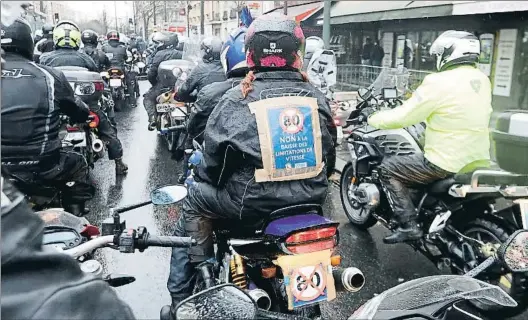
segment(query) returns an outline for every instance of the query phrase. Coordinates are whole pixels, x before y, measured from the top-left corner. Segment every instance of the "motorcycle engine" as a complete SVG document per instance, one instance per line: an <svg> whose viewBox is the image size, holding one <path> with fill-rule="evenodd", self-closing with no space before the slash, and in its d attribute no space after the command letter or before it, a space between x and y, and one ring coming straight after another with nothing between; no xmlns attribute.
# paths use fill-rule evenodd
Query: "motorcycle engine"
<svg viewBox="0 0 528 320"><path fill-rule="evenodd" d="M380 201L380 192L378 188L375 184L369 183L361 183L354 192L354 195L358 202L363 205L364 208L371 212L379 205Z"/></svg>

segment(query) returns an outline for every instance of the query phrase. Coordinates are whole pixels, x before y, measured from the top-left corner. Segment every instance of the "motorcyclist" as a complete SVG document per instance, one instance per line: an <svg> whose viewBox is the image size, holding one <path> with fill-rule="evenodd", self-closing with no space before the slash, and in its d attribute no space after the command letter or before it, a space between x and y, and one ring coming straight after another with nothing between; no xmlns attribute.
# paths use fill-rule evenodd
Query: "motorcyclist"
<svg viewBox="0 0 528 320"><path fill-rule="evenodd" d="M40 64L51 67L70 66L84 67L90 71L97 72L98 70L96 65L92 58L86 54L78 51L81 44L81 34L77 25L72 22L64 20L58 23L53 30L53 40L55 47L54 51L43 53L40 58Z"/></svg>
<svg viewBox="0 0 528 320"><path fill-rule="evenodd" d="M162 93L163 84L158 82L158 69L160 64L164 61L182 58L182 52L176 49L178 42L178 36L176 33L162 32L165 37L158 45L159 49L152 60L152 64L148 71L147 76L148 81L150 82L152 86L144 96L144 106L149 118L148 130L153 131L156 127L156 99L158 95Z"/></svg>
<svg viewBox="0 0 528 320"><path fill-rule="evenodd" d="M368 123L375 128L384 129L396 129L426 122L424 154L405 156L396 156L385 159L380 167L380 179L386 191L388 199L399 225L398 229L383 241L387 243L396 243L420 239L423 233L417 222L418 215L410 194L410 188L422 187L458 172L476 162L489 161L490 142L488 128L492 110L491 101L491 87L489 78L477 68L480 51L479 39L469 32L449 30L443 33L436 39L430 49L430 54L436 58L437 73L428 75L409 100L405 101L402 106L389 110L376 112L368 118Z"/></svg>
<svg viewBox="0 0 528 320"><path fill-rule="evenodd" d="M222 97L228 90L238 86L243 79L247 74L249 70L246 63L246 58L244 50L244 42L247 30L247 27L241 27L229 35L227 40L222 47L221 62L223 66L227 80L222 82L216 82L206 86L199 92L193 109L190 114L187 126L187 141L185 147L187 149L192 149L194 140L201 144L203 143L203 136L209 116ZM189 154L185 154L183 162L183 171L178 180L178 184L183 184L187 176L187 170Z"/></svg>
<svg viewBox="0 0 528 320"><path fill-rule="evenodd" d="M29 24L19 17L14 23L7 26L2 25L2 48L5 52L5 61L2 66L1 133L2 157L2 167L12 175L16 175L28 181L44 181L52 183L59 182L80 181L85 182L88 170L85 157L77 153L61 150L62 144L58 135L60 127L59 114L63 113L69 116L72 121L81 123L88 119L89 112L88 108L74 93L65 76L61 71L47 66L36 65L32 60L34 45Z"/></svg>
<svg viewBox="0 0 528 320"><path fill-rule="evenodd" d="M86 53L93 59L97 66L99 72L105 71L109 69L111 65L110 61L103 51L97 48L98 44L98 35L95 31L91 30L86 30L82 32L81 39L84 46L82 52Z"/></svg>
<svg viewBox="0 0 528 320"><path fill-rule="evenodd" d="M53 51L55 46L53 40L53 34L54 26L51 24L47 23L42 26L42 30L43 36L44 41L40 41L38 45L37 43L37 48L39 52L43 53Z"/></svg>
<svg viewBox="0 0 528 320"><path fill-rule="evenodd" d="M146 61L147 68L151 68L152 61L157 51L162 50L164 49L163 44L167 41L168 37L168 33L156 32L152 35L151 42L148 47L145 51L145 52L147 56L147 63Z"/></svg>
<svg viewBox="0 0 528 320"><path fill-rule="evenodd" d="M312 57L315 52L319 50L323 50L325 46L324 41L320 38L315 36L311 36L306 39L306 47L305 51L306 51L303 64L303 71L307 71L308 66Z"/></svg>
<svg viewBox="0 0 528 320"><path fill-rule="evenodd" d="M203 62L194 68L189 76L179 89L175 96L176 100L183 102L194 102L196 99L196 95L202 88L211 83L225 81L226 79L225 74L220 59L220 54L222 47L222 42L220 38L216 37L208 37L201 41L201 48L203 55Z"/></svg>
<svg viewBox="0 0 528 320"><path fill-rule="evenodd" d="M113 109L108 113L99 106L92 106L91 110L97 114L100 120L98 128L100 138L106 143L108 151L109 160L114 160L116 173L118 175L122 175L127 173L129 167L122 161L123 152L122 145L117 135L117 128L114 122L111 118ZM92 30L84 30L81 36L82 41L85 45L83 51L90 55L97 64L99 72L104 71L109 69L111 65L110 61L102 50L97 49L97 42L98 36L96 32Z"/></svg>
<svg viewBox="0 0 528 320"><path fill-rule="evenodd" d="M127 61L131 61L132 54L130 52L121 41L124 41L124 37L122 37L120 33L116 31L111 31L107 33L107 37L108 43L102 47L102 51L106 54L110 61L111 67L118 68L122 70L125 76L125 81L127 85L127 93L130 98L130 102L134 107L136 104L136 99L134 99L134 92L130 80L131 77L127 71L126 72L125 64Z"/></svg>
<svg viewBox="0 0 528 320"><path fill-rule="evenodd" d="M299 133L299 129L313 137L313 142L321 146L320 155L323 161L335 148L327 128L332 121L331 111L323 94L308 82L300 72L304 50L304 37L300 25L284 16L265 16L256 19L248 29L245 39L246 62L251 70L241 84L226 93L209 117L204 136L205 145L203 162L198 166L195 183L190 186L175 231L176 235L186 235L195 238L198 245L189 249L173 249L168 287L172 297L171 311L173 315L177 304L191 293L195 265L213 257L213 219L227 219L233 221L233 226L240 227L240 220L256 222L266 218L272 211L292 205L310 203L322 204L326 198L328 183L324 166L303 177L287 174L278 181L272 178L276 172L273 165L269 166L262 159L270 157L277 145L261 146L258 133L282 136L286 131ZM299 112L301 107L293 107L300 96L313 104L313 117L300 126L292 121L290 115ZM266 107L266 102L273 104L269 98L283 97L284 103L294 109L284 108L280 115ZM274 126L262 125L262 118L258 121L252 111L267 112L269 116L277 117ZM308 122L314 123L315 118L319 119L318 126L311 127L314 132L320 130L320 134L307 133ZM259 176L265 165L270 171L270 175Z"/></svg>
<svg viewBox="0 0 528 320"><path fill-rule="evenodd" d="M2 175L1 182L2 191L1 198L1 238L2 244L1 255L2 267L1 282L2 288L1 315L3 319L71 319L135 319L133 312L101 278L94 277L82 271L77 261L53 249L43 247L44 223L30 208L23 195Z"/></svg>

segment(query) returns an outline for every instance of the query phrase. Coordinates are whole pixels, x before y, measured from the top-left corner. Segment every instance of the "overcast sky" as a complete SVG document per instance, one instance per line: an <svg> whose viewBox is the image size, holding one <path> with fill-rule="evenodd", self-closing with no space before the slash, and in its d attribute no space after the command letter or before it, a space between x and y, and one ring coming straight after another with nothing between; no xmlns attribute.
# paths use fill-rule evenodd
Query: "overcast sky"
<svg viewBox="0 0 528 320"><path fill-rule="evenodd" d="M100 13L104 10L106 10L109 18L113 19L115 15L115 8L114 3L117 7L117 16L120 18L132 17L133 14L132 1L83 1L67 1L68 5L78 11L80 11L86 14L86 18L91 19L95 19L99 17Z"/></svg>

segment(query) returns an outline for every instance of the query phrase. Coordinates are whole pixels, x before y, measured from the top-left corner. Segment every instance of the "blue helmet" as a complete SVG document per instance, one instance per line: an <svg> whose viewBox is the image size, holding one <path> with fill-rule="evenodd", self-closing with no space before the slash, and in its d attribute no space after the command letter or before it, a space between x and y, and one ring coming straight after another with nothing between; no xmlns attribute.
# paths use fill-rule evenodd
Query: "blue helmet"
<svg viewBox="0 0 528 320"><path fill-rule="evenodd" d="M225 73L229 77L231 72L236 70L243 69L243 68L247 69L245 47L244 43L247 30L247 27L240 27L232 32L228 37L224 44L222 48L221 55L221 62L223 66Z"/></svg>

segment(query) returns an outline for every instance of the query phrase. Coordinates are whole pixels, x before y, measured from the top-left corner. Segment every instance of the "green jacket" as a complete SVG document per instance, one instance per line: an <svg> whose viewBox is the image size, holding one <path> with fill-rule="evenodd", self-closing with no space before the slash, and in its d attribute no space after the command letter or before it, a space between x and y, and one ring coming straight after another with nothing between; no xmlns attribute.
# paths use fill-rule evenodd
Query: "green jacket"
<svg viewBox="0 0 528 320"><path fill-rule="evenodd" d="M405 101L403 105L391 110L377 112L368 118L368 123L372 126L379 129L393 129L402 128L422 122L426 122L427 126L425 136L425 156L430 162L447 171L455 173L471 163L478 161L490 161L490 148L489 123L492 110L491 101L492 97L490 81L486 75L476 68L469 66L461 66L456 68L433 74L427 76L409 100Z"/></svg>

